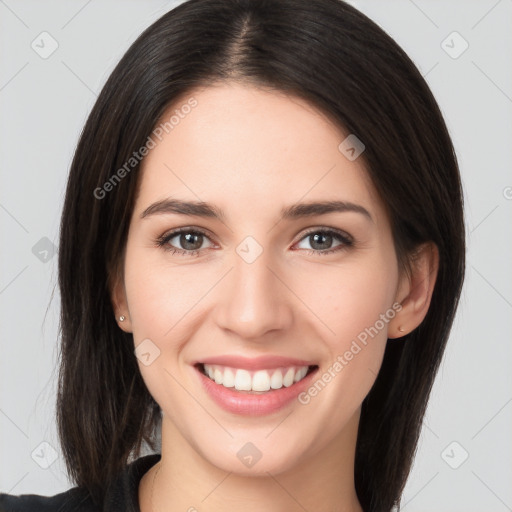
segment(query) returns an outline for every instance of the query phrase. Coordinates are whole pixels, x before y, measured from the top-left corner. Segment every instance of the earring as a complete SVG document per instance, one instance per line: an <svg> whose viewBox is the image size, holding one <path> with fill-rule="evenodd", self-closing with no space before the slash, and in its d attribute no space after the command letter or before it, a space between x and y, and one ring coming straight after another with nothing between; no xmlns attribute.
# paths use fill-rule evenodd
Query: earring
<svg viewBox="0 0 512 512"><path fill-rule="evenodd" d="M119 321L122 322L125 320L125 316L122 315L119 317Z"/></svg>
<svg viewBox="0 0 512 512"><path fill-rule="evenodd" d="M405 332L405 330L401 327L403 326L399 326L398 329L400 332Z"/></svg>

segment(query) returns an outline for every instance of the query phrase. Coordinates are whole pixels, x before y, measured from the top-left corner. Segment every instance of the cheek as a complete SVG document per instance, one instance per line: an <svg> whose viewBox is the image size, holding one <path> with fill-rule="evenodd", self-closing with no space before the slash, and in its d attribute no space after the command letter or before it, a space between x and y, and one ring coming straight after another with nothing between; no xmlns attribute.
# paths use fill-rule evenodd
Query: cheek
<svg viewBox="0 0 512 512"><path fill-rule="evenodd" d="M125 283L132 326L135 341L148 337L156 340L173 339L173 335L177 334L185 324L189 324L195 313L194 308L215 282L214 272L207 274L192 271L190 266L183 268L178 264L172 265L153 255L148 255L146 251L134 251L127 255L125 266Z"/></svg>
<svg viewBox="0 0 512 512"><path fill-rule="evenodd" d="M142 360L138 361L140 372L150 393L158 403L164 406L169 403L180 404L180 407L187 407L187 397L180 384L188 377L183 375L181 366L176 364L179 359L183 348L200 324L201 299L218 279L213 271L207 274L193 271L193 266L181 266L177 264L171 264L155 251L150 250L146 247L139 248L135 245L127 248L125 263L125 285L135 348L149 340L155 345L149 344L150 352L158 355L147 366Z"/></svg>
<svg viewBox="0 0 512 512"><path fill-rule="evenodd" d="M327 353L314 385L304 394L302 404L313 403L316 410L332 416L332 434L346 419L348 414L356 410L370 390L380 369L387 341L388 326L396 311L392 308L398 276L393 251L364 259L352 260L350 264L333 267L329 265L321 265L314 273L314 277L304 284L300 292L313 312L319 317L321 326L319 332Z"/></svg>
<svg viewBox="0 0 512 512"><path fill-rule="evenodd" d="M388 322L380 320L392 307L397 277L393 258L380 257L364 259L336 266L328 265L319 265L309 277L297 283L298 294L310 308L312 312L325 327L323 337L332 349L341 349L363 332L377 324L377 328L386 339Z"/></svg>
<svg viewBox="0 0 512 512"><path fill-rule="evenodd" d="M358 409L373 385L380 369L387 341L388 322L394 317L395 311L392 307L394 295L395 276L392 266L387 265L387 260L379 260L369 264L348 266L335 272L331 269L315 272L315 287L309 287L308 304L318 315L324 325L320 328L322 333L321 338L327 353L312 385L299 398L300 403L304 405L304 411L313 411L319 419L318 423L311 426L311 439L329 439L334 437ZM318 286L323 282L325 286Z"/></svg>

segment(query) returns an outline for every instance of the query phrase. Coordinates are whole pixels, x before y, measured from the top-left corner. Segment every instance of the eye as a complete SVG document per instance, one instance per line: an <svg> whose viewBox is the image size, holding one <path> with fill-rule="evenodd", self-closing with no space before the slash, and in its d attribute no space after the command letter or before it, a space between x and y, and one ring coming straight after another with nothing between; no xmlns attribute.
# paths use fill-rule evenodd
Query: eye
<svg viewBox="0 0 512 512"><path fill-rule="evenodd" d="M207 240L211 245L206 248L214 246L206 232L196 228L193 229L184 227L170 232L163 235L156 240L156 245L173 254L178 254L186 256L193 256L198 255L200 251L204 249L203 244ZM311 249L298 246L301 249L305 249L308 253L315 254L328 254L346 249L353 246L354 242L351 236L345 233L330 229L324 229L316 228L306 233L298 244L309 242ZM332 246L337 240L337 244Z"/></svg>
<svg viewBox="0 0 512 512"><path fill-rule="evenodd" d="M168 233L166 233L156 240L157 245L165 250L170 252L173 254L192 255L196 255L203 249L202 245L205 240L211 241L210 240L206 233L197 229L181 228ZM181 248L175 246L177 245L181 246Z"/></svg>
<svg viewBox="0 0 512 512"><path fill-rule="evenodd" d="M331 229L318 229L318 228L308 232L301 240L299 243L303 243L303 241L307 241L312 248L308 250L309 253L314 254L321 254L323 255L344 250L354 245L352 237L348 234ZM336 239L339 243L333 247L332 244Z"/></svg>

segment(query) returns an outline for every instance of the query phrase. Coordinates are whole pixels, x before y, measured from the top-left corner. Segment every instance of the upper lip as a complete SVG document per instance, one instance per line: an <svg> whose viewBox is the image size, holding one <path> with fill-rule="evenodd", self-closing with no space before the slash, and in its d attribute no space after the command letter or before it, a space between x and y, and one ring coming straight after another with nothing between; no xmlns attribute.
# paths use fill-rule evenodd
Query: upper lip
<svg viewBox="0 0 512 512"><path fill-rule="evenodd" d="M196 362L196 364L204 364L224 366L240 369L254 370L271 369L283 367L302 366L311 366L315 364L309 361L281 356L272 355L268 355L250 358L236 355L221 355L219 356L209 357Z"/></svg>

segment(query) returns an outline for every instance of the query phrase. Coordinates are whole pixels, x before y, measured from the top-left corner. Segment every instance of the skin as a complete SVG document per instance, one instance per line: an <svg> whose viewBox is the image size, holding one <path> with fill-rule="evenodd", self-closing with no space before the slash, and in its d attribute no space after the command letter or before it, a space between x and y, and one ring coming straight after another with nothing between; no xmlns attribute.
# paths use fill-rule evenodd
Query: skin
<svg viewBox="0 0 512 512"><path fill-rule="evenodd" d="M419 250L410 275L399 272L390 225L384 206L367 174L362 157L350 162L337 148L348 135L306 101L277 92L235 83L225 83L196 90L169 109L169 113L192 95L199 104L148 153L144 161L120 276L111 293L116 313L127 317L119 326L133 335L135 347L148 337L161 353L149 366L138 363L147 388L163 410L161 463L147 471L139 486L141 512L199 510L203 512L240 510L277 512L314 511L362 511L354 487L354 458L361 404L377 377L388 338L399 338L419 325L427 312L437 272L438 251L428 244ZM274 414L256 417L237 416L221 409L205 393L191 364L202 358L228 353L253 357L270 353L317 362L320 375L351 347L351 342L397 302L403 307L306 406L296 401ZM174 214L141 215L151 204L170 197L188 200L202 200L216 205L226 213L225 220ZM338 212L291 220L279 220L280 209L296 202L345 200L365 207L372 220L357 212ZM209 236L198 240L199 256L173 254L156 245L157 238L179 227L202 228ZM341 230L354 238L352 247L335 238L317 246L307 232L312 228ZM247 236L252 236L264 251L249 265L235 250ZM236 454L249 441L261 451L262 457L251 469L242 464ZM183 250L179 235L167 243ZM328 254L320 254L335 247L342 249Z"/></svg>

